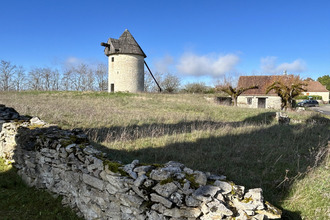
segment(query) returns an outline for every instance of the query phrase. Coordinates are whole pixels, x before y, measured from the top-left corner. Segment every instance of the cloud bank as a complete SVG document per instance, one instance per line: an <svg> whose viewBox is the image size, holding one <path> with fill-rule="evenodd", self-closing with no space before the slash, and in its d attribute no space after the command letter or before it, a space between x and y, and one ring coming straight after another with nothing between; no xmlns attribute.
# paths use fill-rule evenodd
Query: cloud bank
<svg viewBox="0 0 330 220"><path fill-rule="evenodd" d="M167 73L171 72L171 67L174 63L174 58L172 56L168 55L164 56L163 58L156 60L154 65L156 70L156 72Z"/></svg>
<svg viewBox="0 0 330 220"><path fill-rule="evenodd" d="M261 58L261 69L262 73L275 74L282 73L285 71L287 71L289 73L300 73L306 71L307 68L305 63L303 60L299 59L297 59L290 63L286 63L276 64L277 58L278 57L268 56L270 57Z"/></svg>
<svg viewBox="0 0 330 220"><path fill-rule="evenodd" d="M217 77L225 74L229 72L234 70L239 61L239 57L233 54L229 54L221 56L222 55L197 55L193 53L186 53L181 56L176 67L178 72L184 75L198 76L202 76L209 75L207 76Z"/></svg>

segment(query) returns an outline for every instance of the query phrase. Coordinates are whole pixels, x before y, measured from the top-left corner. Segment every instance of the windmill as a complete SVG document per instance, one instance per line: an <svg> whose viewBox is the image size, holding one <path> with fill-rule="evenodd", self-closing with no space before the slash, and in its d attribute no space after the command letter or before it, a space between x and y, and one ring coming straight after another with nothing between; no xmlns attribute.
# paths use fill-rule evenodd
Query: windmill
<svg viewBox="0 0 330 220"><path fill-rule="evenodd" d="M126 91L135 93L144 91L144 64L148 70L158 87L160 93L162 90L152 73L145 60L143 59L147 57L130 32L126 29L119 39L109 38L106 44L103 41L100 45L105 47L104 52L107 57L108 55L108 92L126 92Z"/></svg>

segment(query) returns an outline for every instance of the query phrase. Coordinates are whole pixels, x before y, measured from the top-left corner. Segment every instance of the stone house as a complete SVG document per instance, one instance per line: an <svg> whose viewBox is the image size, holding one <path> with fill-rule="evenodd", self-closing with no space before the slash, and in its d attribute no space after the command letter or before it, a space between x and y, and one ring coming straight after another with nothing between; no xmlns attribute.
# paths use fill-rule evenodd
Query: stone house
<svg viewBox="0 0 330 220"><path fill-rule="evenodd" d="M240 76L238 83L238 87L247 87L255 85L259 86L258 87L257 89L253 89L243 92L238 98L237 103L238 101L238 106L254 108L263 108L280 109L281 107L281 99L274 91L270 91L267 95L266 90L268 86L272 84L275 80L277 76Z"/></svg>
<svg viewBox="0 0 330 220"><path fill-rule="evenodd" d="M104 52L107 57L108 55L108 92L130 92L135 93L144 91L144 58L146 58L146 55L143 51L130 32L126 29L120 37L119 39L109 38L107 42L100 45L105 47Z"/></svg>
<svg viewBox="0 0 330 220"><path fill-rule="evenodd" d="M254 108L262 108L277 109L281 109L281 99L272 89L267 95L266 92L267 87L273 83L280 78L286 77L285 75L281 76L275 75L266 76L262 75L260 76L240 76L238 83L238 87L247 87L257 85L259 89L253 89L246 91L239 96L237 102L238 100L238 106ZM316 81L306 81L307 85L305 89L308 90L302 94L311 95L321 95L324 102L329 102L329 92L323 85Z"/></svg>
<svg viewBox="0 0 330 220"><path fill-rule="evenodd" d="M308 91L304 92L303 93L303 94L308 96L317 95L322 97L322 101L325 103L329 103L329 92L324 85L317 81L307 81L307 85L308 84L305 89Z"/></svg>

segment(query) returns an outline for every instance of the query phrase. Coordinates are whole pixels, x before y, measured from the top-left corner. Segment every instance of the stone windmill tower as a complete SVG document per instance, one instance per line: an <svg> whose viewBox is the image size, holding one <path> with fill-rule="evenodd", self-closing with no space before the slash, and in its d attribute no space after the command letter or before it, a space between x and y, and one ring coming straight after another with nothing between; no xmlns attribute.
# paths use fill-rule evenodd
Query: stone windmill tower
<svg viewBox="0 0 330 220"><path fill-rule="evenodd" d="M144 58L146 58L145 54L130 32L126 29L119 39L109 38L107 42L100 45L105 47L104 53L108 58L108 92L126 92L126 91L134 93L144 91Z"/></svg>

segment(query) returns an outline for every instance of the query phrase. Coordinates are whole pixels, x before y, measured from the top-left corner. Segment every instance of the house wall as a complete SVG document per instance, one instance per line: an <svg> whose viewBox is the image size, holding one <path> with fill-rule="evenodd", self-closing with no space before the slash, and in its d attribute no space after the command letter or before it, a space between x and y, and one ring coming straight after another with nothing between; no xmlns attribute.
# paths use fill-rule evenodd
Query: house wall
<svg viewBox="0 0 330 220"><path fill-rule="evenodd" d="M281 98L277 96L265 96L259 95L261 96L239 96L238 99L238 106L245 107L254 108L258 108L258 98L266 98L266 107L264 108L271 109L281 109ZM248 98L252 98L252 102L251 104L247 104L247 102Z"/></svg>
<svg viewBox="0 0 330 220"><path fill-rule="evenodd" d="M108 85L108 92L111 92L111 84L114 84L114 92L130 92L134 93L139 92L144 92L144 60L143 56L131 54L115 54L108 57L108 72L109 76Z"/></svg>
<svg viewBox="0 0 330 220"><path fill-rule="evenodd" d="M310 96L315 95L322 96L322 100L327 103L329 103L329 92L303 92L304 95L312 95Z"/></svg>

